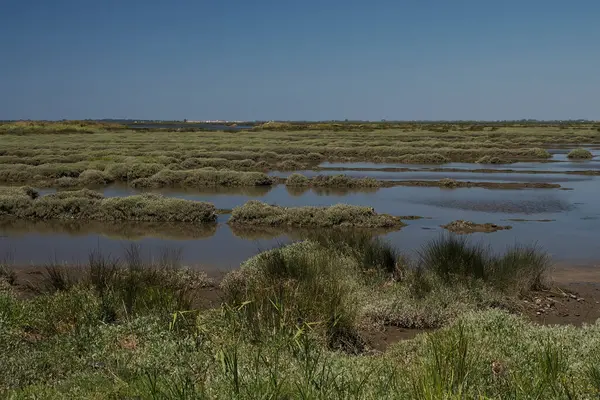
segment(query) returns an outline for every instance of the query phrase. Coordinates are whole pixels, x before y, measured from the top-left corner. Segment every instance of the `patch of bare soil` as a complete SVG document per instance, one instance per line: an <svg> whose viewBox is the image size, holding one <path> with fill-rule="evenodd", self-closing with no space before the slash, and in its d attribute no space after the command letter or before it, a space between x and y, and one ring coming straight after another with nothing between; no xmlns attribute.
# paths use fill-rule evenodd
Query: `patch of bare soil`
<svg viewBox="0 0 600 400"><path fill-rule="evenodd" d="M559 288L532 293L527 299L523 300L525 308L525 314L533 321L541 324L550 325L565 325L569 324L579 326L586 324L594 324L600 317L600 285L587 283L565 285Z"/></svg>
<svg viewBox="0 0 600 400"><path fill-rule="evenodd" d="M449 223L445 225L441 225L441 227L451 232L459 234L468 234L478 232L488 233L495 232L501 230L508 230L513 228L510 226L503 226L495 224L490 223L486 223L480 224L469 221L461 220L457 220Z"/></svg>
<svg viewBox="0 0 600 400"><path fill-rule="evenodd" d="M532 293L524 302L527 315L534 321L544 324L552 325L556 324L561 325L571 324L577 326L584 324L591 324L600 318L600 265L570 265L558 264L551 273L551 290Z"/></svg>

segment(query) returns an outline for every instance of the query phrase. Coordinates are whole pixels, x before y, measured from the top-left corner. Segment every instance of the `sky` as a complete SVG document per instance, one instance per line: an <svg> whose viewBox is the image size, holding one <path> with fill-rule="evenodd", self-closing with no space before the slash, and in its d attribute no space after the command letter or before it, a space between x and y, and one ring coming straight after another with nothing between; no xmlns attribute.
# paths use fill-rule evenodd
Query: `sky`
<svg viewBox="0 0 600 400"><path fill-rule="evenodd" d="M104 118L218 120L329 120L333 119L398 120L600 119L600 0L307 0L301 1L271 0L2 0L0 19L0 119L97 119Z"/></svg>

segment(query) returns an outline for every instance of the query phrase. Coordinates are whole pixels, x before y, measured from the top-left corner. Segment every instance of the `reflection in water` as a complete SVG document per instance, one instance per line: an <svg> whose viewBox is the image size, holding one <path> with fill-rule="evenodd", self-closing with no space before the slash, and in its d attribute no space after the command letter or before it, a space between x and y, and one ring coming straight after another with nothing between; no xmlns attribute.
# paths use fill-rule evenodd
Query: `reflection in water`
<svg viewBox="0 0 600 400"><path fill-rule="evenodd" d="M558 259L570 261L577 260L597 262L600 258L600 248L597 244L600 213L600 186L595 178L569 182L570 191L550 190L489 190L477 188L454 190L420 187L394 187L363 190L328 188L322 190L304 189L293 191L281 184L270 188L240 188L164 189L159 192L168 196L211 202L219 208L232 208L242 205L257 195L262 202L289 207L312 206L328 206L339 203L373 207L380 213L395 215L419 215L430 218L407 222L408 226L398 231L386 234L385 238L402 251L413 251L442 232L440 225L459 219L482 223L505 224L505 219L533 219L554 220L548 223L524 222L515 225L512 230L493 233L485 236L474 234L473 239L482 241L498 252L515 243L527 244L535 241ZM97 249L118 254L132 239L149 250L163 246L182 247L185 263L216 269L233 269L258 252L294 240L306 238L305 232L265 228L242 229L226 225L227 216L220 215L219 226L205 227L186 224L118 223L82 223L77 221L41 222L0 221L0 258L5 251L13 251L16 262L23 264L45 262L55 253L62 259L86 259L90 250ZM104 189L105 196L125 196L140 192L122 185Z"/></svg>
<svg viewBox="0 0 600 400"><path fill-rule="evenodd" d="M124 184L114 184L107 187L99 187L96 189L102 191L105 197L121 197L150 192L161 194L167 197L181 197L183 198L196 195L205 196L205 195L214 196L226 196L241 195L251 197L262 197L269 193L273 188L273 186L257 186L235 187L222 186L208 187L196 187L192 188L188 187L142 189L136 189Z"/></svg>
<svg viewBox="0 0 600 400"><path fill-rule="evenodd" d="M426 203L440 207L483 212L494 213L526 214L545 213L552 213L570 211L575 207L569 203L558 199L548 198L533 200L520 200L513 201L508 199L500 200L495 200L489 199L485 200L479 199L443 199L427 200Z"/></svg>
<svg viewBox="0 0 600 400"><path fill-rule="evenodd" d="M268 226L241 226L233 224L229 226L233 235L242 239L249 240L276 239L285 236L295 241L308 239L325 235L338 236L341 234L348 233L349 230L355 233L360 233L373 236L384 235L399 230L398 228L390 229L366 229L352 228L348 229L330 228L311 229L303 228L276 227Z"/></svg>
<svg viewBox="0 0 600 400"><path fill-rule="evenodd" d="M272 239L277 238L282 236L286 236L291 239L300 240L306 238L307 231L296 229L296 230L283 227L255 226L248 226L230 225L229 227L234 236L246 240L251 240Z"/></svg>
<svg viewBox="0 0 600 400"><path fill-rule="evenodd" d="M0 219L0 231L7 235L14 236L26 235L32 232L45 235L67 234L73 236L83 236L99 234L112 239L123 240L137 240L147 237L174 240L207 238L213 236L217 230L217 224L162 223L158 222L137 222L133 221L119 222L61 220L37 221L10 219Z"/></svg>
<svg viewBox="0 0 600 400"><path fill-rule="evenodd" d="M285 186L287 193L294 197L298 197L303 195L308 192L311 192L319 196L343 196L352 193L373 193L377 192L381 188L373 187L355 188L333 187L301 187Z"/></svg>
<svg viewBox="0 0 600 400"><path fill-rule="evenodd" d="M513 172L495 173L477 172L454 170L447 171L441 170L420 170L400 171L374 170L346 170L342 171L330 170L322 170L318 171L310 170L295 171L309 178L320 175L325 176L331 176L343 174L351 178L371 178L384 181L418 180L427 181L438 180L447 178L451 179L475 182L532 182L553 183L587 181L595 180L595 176L561 174L559 173L548 173L532 174ZM294 172L273 171L268 174L273 177L286 178Z"/></svg>
<svg viewBox="0 0 600 400"><path fill-rule="evenodd" d="M353 162L346 163L342 162L333 163L331 162L324 162L318 167L332 170L339 169L338 173L345 173L345 170L360 169L374 170L389 169L407 169L417 171L421 171L434 170L438 171L445 170L458 170L474 171L480 169L500 171L505 170L516 170L523 173L544 171L555 172L600 170L600 154L594 160L569 160L564 153L562 161L554 159L552 161L538 162L519 162L508 164L482 164L454 162L440 165L436 164L413 164L391 163Z"/></svg>

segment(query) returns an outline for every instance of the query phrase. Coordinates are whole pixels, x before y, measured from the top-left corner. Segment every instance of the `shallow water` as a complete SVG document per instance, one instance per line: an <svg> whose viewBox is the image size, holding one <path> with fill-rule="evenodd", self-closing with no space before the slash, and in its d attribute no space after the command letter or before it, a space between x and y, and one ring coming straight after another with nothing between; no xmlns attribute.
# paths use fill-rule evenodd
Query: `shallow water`
<svg viewBox="0 0 600 400"><path fill-rule="evenodd" d="M418 170L439 169L454 169L475 170L479 169L494 170L509 170L562 172L569 171L595 171L600 170L600 157L590 160L575 161L567 159L565 154L564 161L548 162L519 162L508 164L490 164L460 163L456 162L432 165L424 164L379 163L363 162L351 162L347 163L341 162L325 162L319 165L319 167L326 168L341 168L358 169L367 168L374 169L397 168L406 168ZM556 156L562 157L561 154Z"/></svg>
<svg viewBox="0 0 600 400"><path fill-rule="evenodd" d="M551 253L556 259L568 262L586 262L600 260L600 248L597 237L600 231L600 185L596 177L584 177L589 179L572 180L567 184L574 190L535 189L525 190L449 189L422 187L395 187L364 191L321 191L289 189L282 185L271 188L213 190L185 190L164 189L159 191L164 195L192 200L213 202L218 208L233 208L253 199L284 206L325 206L339 203L372 206L379 212L397 215L418 215L428 218L408 222L408 227L385 235L396 246L408 252L416 251L426 240L436 237L444 231L440 226L456 219L463 219L481 223L488 222L514 226L512 230L472 235L473 240L480 240L498 250L515 243L530 244L536 242ZM54 258L69 261L84 261L92 250L99 249L106 253L118 254L133 241L149 252L165 247L182 249L183 262L211 269L229 270L236 267L244 260L260 251L298 238L298 236L274 230L234 231L226 223L228 215L221 215L218 226L205 228L183 224L95 223L83 223L76 221L46 223L21 221L0 223L0 259L10 252L18 264L42 263ZM125 186L111 186L102 190L106 196L125 196L141 192ZM553 222L507 221L508 219L553 220Z"/></svg>
<svg viewBox="0 0 600 400"><path fill-rule="evenodd" d="M303 171L295 171L308 177L313 177L319 175L329 176L343 174L353 178L361 178L368 177L380 180L388 181L395 180L410 180L431 181L444 179L446 178L464 181L479 182L495 182L499 183L524 182L562 183L594 180L597 176L555 174L551 173L530 174L522 173L477 173L465 171L464 172L448 171L390 171L374 170L360 171L346 170L342 171L324 170L320 171L305 170ZM269 175L285 178L295 172L288 172L274 171Z"/></svg>
<svg viewBox="0 0 600 400"><path fill-rule="evenodd" d="M570 148L563 148L559 149L549 149L548 151L552 156L552 160L561 161L570 161L568 157L567 158L568 153L573 149ZM600 155L600 149L581 146L576 146L572 148L583 148L588 150L592 153L593 159L597 160Z"/></svg>

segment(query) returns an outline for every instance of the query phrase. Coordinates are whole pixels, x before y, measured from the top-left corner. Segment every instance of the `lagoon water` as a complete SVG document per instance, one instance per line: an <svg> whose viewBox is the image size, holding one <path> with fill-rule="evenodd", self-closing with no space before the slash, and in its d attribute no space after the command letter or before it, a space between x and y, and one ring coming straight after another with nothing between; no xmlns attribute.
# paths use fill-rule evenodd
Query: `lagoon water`
<svg viewBox="0 0 600 400"><path fill-rule="evenodd" d="M299 190L280 185L270 188L231 188L196 190L163 189L153 191L168 196L214 203L217 208L231 209L253 199L283 206L325 206L341 203L370 206L380 213L423 216L421 220L407 220L407 226L398 231L385 234L385 238L402 250L411 253L416 251L428 240L446 233L440 226L454 220L461 219L482 223L488 222L513 226L514 229L487 234L481 233L470 235L472 240L482 242L499 251L513 244L536 244L549 252L557 262L592 263L600 260L599 242L600 226L600 177L583 175L547 174L440 172L425 171L389 172L375 171L343 171L348 175L358 177L370 176L380 179L402 180L451 178L474 181L537 182L557 182L571 190L550 189L496 190L477 188L446 189L434 187L396 187L360 190L337 189ZM117 256L132 243L138 244L146 254L151 255L166 247L181 249L183 261L187 264L215 270L230 270L238 267L241 262L258 252L302 237L301 233L257 230L251 232L232 229L227 225L228 215L221 215L217 226L201 227L184 224L90 223L77 221L53 222L0 221L0 255L12 258L16 264L43 263L55 260L70 262L85 262L90 251L97 250ZM141 191L125 186L114 185L99 189L107 196L128 196ZM301 171L309 175L323 173L340 173L333 171ZM541 168L560 163L543 163ZM354 162L353 168L362 168ZM282 177L288 173L275 173ZM589 165L596 161L584 162Z"/></svg>

